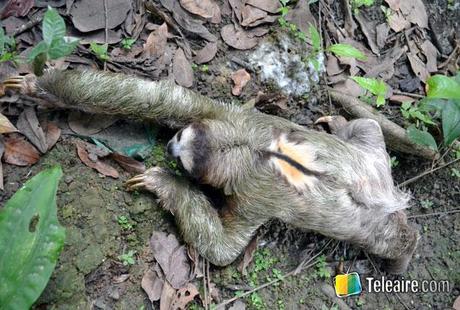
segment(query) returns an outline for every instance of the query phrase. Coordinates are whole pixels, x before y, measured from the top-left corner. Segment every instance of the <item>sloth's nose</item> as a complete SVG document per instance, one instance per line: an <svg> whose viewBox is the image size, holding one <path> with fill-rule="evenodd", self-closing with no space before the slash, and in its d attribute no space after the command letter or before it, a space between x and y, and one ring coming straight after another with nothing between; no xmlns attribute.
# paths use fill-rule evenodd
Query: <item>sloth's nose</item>
<svg viewBox="0 0 460 310"><path fill-rule="evenodd" d="M167 144L167 152L169 155L174 157L173 152L173 142L171 141L170 140Z"/></svg>

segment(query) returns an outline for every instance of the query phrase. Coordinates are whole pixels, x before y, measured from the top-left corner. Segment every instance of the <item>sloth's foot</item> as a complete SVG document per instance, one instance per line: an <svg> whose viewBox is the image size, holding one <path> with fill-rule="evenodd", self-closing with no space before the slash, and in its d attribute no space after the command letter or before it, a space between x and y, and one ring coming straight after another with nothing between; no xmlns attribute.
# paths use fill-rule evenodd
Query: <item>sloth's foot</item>
<svg viewBox="0 0 460 310"><path fill-rule="evenodd" d="M17 90L22 93L27 95L34 94L36 91L36 83L37 77L32 74L28 74L30 75L22 76L14 76L7 79L3 81L1 85L3 89L3 91L5 91L9 89L13 90Z"/></svg>
<svg viewBox="0 0 460 310"><path fill-rule="evenodd" d="M135 176L124 183L128 191L139 190L145 190L150 191L156 193L159 187L162 178L165 174L169 174L164 168L154 167L147 170L143 173Z"/></svg>
<svg viewBox="0 0 460 310"><path fill-rule="evenodd" d="M316 125L319 124L326 124L329 129L330 133L335 134L342 128L347 124L347 120L342 116L338 115L334 115L332 116L324 116L317 119L314 124Z"/></svg>

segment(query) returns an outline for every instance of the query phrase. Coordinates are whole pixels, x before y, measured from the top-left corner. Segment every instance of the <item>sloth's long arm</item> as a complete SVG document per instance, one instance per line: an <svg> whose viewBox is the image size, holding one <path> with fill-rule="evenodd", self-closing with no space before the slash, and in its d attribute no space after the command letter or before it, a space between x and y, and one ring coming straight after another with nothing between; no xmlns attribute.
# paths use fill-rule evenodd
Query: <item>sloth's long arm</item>
<svg viewBox="0 0 460 310"><path fill-rule="evenodd" d="M266 221L260 217L251 221L231 214L221 217L205 195L187 181L158 168L153 168L127 182L128 189L144 189L152 192L157 195L165 208L173 212L185 242L195 247L199 253L215 265L224 266L232 263L248 244L257 228Z"/></svg>
<svg viewBox="0 0 460 310"><path fill-rule="evenodd" d="M163 122L177 126L182 126L197 120L208 119L225 119L238 108L218 103L206 97L176 85L170 81L151 82L136 77L120 74L116 74L100 71L50 70L40 77L24 77L21 86L24 93L51 101L60 102L66 107L83 110L94 113L113 114L123 115L139 119ZM18 88L21 77L14 77L4 82L5 87Z"/></svg>

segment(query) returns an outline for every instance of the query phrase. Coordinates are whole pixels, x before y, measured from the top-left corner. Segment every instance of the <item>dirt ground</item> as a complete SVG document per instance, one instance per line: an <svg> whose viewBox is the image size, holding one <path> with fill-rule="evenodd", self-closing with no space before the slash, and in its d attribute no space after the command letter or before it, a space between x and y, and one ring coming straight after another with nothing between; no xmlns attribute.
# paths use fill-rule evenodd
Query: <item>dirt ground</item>
<svg viewBox="0 0 460 310"><path fill-rule="evenodd" d="M145 193L127 193L122 184L131 176L125 172L117 180L102 176L78 160L71 135L64 135L54 148L32 167L17 167L4 164L5 190L0 195L1 205L31 176L51 165L60 164L64 173L58 192L58 214L60 223L66 228L66 241L57 266L47 287L34 308L39 309L158 309L159 303L151 304L141 287L141 278L152 259L149 241L152 231L163 231L177 234L173 217L158 206L154 197ZM243 299L248 309L346 309L347 305L354 309L449 309L460 294L460 214L446 214L442 212L458 208L460 204L460 183L449 168L440 170L409 185L407 189L414 195L408 215L418 215L410 220L421 236L415 255L404 278L420 280L448 280L450 285L450 293L368 293L365 277L380 277L364 253L345 243L332 243L323 250L327 257L324 269L332 273L343 257L345 267L360 273L364 291L361 295L342 299L335 297L333 290L333 277L322 276L324 271L317 267L312 267L276 285L270 286L258 292L261 302L255 296ZM285 273L295 268L310 250L318 251L328 242L327 238L274 222L266 225L259 230L257 255L270 263L268 267L255 271L256 266L250 266L245 276L236 270L240 259L225 268L211 267L211 282L215 283L222 300L233 297L237 291L245 291L252 285L260 285L276 276L274 269ZM237 100L231 94L230 72L238 68L232 58L247 62L247 53L235 51L222 44L216 58L209 65L209 71L196 73L195 90L210 97L242 104L249 100L260 90L268 92L273 90L273 86L262 82L254 76ZM315 85L308 97L289 99L286 109L267 111L319 130L313 123L318 116L338 113L321 91L322 85ZM400 163L394 170L395 183L399 183L416 175L430 167L431 162L405 155L392 153ZM155 148L145 162L150 166L157 164L164 165L165 161L158 149L164 149L165 143L173 133L166 129L160 129ZM446 13L444 1L426 4L436 22L442 16L448 16L448 28L457 26L455 19L458 14ZM122 265L117 257L129 250L136 250L136 263L130 267ZM126 233L117 222L117 216L126 216L134 225L132 232ZM65 118L67 111L53 112L53 118ZM118 121L113 127L125 125L124 121ZM119 280L122 275L130 275L126 281ZM435 212L440 215L418 216ZM425 201L432 201L431 207L426 205ZM191 307L198 308L198 302ZM391 107L385 112L391 113Z"/></svg>

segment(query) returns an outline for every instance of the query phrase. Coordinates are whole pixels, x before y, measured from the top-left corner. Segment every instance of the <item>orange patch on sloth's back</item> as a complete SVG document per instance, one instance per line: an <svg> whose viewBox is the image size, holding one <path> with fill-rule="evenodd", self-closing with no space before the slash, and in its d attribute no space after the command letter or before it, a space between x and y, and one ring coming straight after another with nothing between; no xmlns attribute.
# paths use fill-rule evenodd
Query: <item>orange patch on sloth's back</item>
<svg viewBox="0 0 460 310"><path fill-rule="evenodd" d="M314 155L310 147L306 144L298 143L294 143L287 140L286 135L281 135L278 139L273 142L270 148L271 152L276 152L288 157L305 168L313 171L317 170L314 163ZM271 160L275 167L286 180L298 190L303 190L314 185L314 183L317 179L315 176L306 174L287 161L273 156Z"/></svg>

